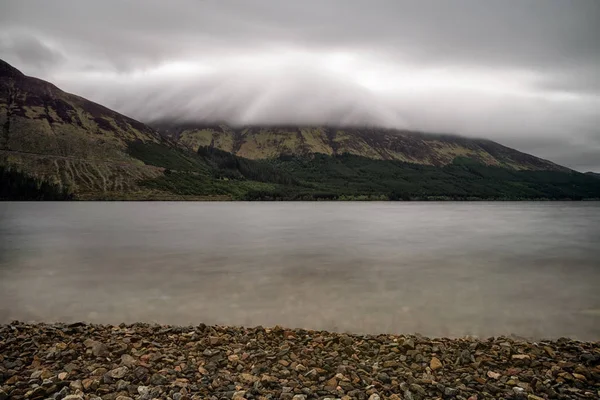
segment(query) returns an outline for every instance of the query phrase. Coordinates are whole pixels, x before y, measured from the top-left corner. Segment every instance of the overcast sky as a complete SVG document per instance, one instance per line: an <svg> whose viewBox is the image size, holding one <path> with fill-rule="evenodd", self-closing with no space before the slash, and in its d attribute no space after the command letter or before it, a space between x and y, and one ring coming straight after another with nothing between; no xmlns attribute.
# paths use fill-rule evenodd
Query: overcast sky
<svg viewBox="0 0 600 400"><path fill-rule="evenodd" d="M165 118L185 120L218 120L241 124L280 123L317 124L363 124L451 133L488 138L581 171L600 171L600 0L408 0L294 0L100 0L96 1L40 0L3 0L0 4L0 57L25 73L51 81L63 89L81 95L145 122Z"/></svg>

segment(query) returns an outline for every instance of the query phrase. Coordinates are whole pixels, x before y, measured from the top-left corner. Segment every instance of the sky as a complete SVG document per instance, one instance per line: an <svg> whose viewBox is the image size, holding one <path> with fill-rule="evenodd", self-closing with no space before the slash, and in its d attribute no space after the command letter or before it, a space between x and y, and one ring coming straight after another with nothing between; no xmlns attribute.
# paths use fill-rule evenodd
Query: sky
<svg viewBox="0 0 600 400"><path fill-rule="evenodd" d="M600 0L364 0L100 0L3 0L0 5L0 57L27 74L51 81L64 90L84 96L146 123L159 120L227 122L233 124L316 124L381 126L486 138L581 171L600 171Z"/></svg>

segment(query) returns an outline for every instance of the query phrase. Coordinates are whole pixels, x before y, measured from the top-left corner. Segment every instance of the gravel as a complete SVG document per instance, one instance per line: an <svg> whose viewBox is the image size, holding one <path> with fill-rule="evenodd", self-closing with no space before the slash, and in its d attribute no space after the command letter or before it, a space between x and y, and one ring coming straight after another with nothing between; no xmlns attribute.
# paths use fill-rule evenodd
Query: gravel
<svg viewBox="0 0 600 400"><path fill-rule="evenodd" d="M600 344L567 339L533 342L504 337L481 339L470 338L432 339L416 335L359 335L285 328L249 328L199 325L184 327L138 324L117 326L84 324L27 324L16 322L0 326L0 400L17 399L95 400L164 399L181 400L204 399L273 399L296 400L324 399L397 400L449 399L468 400L491 399L600 399Z"/></svg>

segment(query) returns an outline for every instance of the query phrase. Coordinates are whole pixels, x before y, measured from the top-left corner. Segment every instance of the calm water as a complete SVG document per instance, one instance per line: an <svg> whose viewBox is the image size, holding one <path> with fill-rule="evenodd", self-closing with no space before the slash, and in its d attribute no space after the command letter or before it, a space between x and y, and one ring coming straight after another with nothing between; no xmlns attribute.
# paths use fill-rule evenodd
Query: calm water
<svg viewBox="0 0 600 400"><path fill-rule="evenodd" d="M179 203L0 203L0 324L16 319L30 321L152 322L182 324L277 325L359 332L421 333L432 336L489 335L514 334L531 338L568 336L585 340L600 340L600 203Z"/></svg>

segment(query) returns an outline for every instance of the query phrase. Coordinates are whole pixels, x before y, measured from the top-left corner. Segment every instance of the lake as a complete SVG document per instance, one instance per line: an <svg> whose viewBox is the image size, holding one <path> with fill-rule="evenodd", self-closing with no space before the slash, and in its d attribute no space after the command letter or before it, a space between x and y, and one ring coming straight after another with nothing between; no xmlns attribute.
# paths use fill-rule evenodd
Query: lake
<svg viewBox="0 0 600 400"><path fill-rule="evenodd" d="M565 336L583 340L600 340L600 202L396 202L276 202L268 203L148 202L40 203L0 202L0 324L17 319L23 321L154 322L170 324L212 324L280 326L372 333L419 333L429 336L495 336L512 334L529 338L554 338Z"/></svg>

